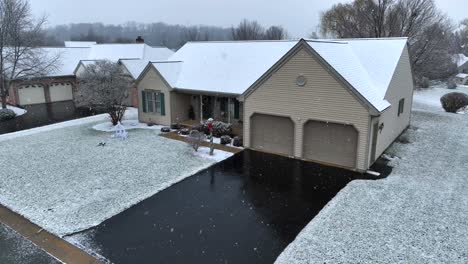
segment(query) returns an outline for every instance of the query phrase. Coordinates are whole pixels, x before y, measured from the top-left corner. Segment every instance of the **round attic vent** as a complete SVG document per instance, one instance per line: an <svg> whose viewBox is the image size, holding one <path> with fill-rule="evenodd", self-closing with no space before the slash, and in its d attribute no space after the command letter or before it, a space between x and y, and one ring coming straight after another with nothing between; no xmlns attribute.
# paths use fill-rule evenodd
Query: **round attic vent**
<svg viewBox="0 0 468 264"><path fill-rule="evenodd" d="M307 80L305 76L303 75L299 75L296 80L296 84L301 87L305 86L307 84Z"/></svg>

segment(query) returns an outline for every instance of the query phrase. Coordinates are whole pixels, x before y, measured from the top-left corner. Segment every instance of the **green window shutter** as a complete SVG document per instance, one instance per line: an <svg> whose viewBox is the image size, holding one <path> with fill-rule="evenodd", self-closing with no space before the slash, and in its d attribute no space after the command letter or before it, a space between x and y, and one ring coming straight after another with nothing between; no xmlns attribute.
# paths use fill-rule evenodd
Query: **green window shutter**
<svg viewBox="0 0 468 264"><path fill-rule="evenodd" d="M143 112L146 113L147 113L147 107L146 96L146 92L144 91L141 92L142 98L142 104Z"/></svg>
<svg viewBox="0 0 468 264"><path fill-rule="evenodd" d="M164 93L160 93L159 96L160 94L160 103L161 109L160 109L161 111L160 112L162 116L165 116L165 97Z"/></svg>
<svg viewBox="0 0 468 264"><path fill-rule="evenodd" d="M240 104L238 100L235 100L234 103L234 117L235 119L239 119L240 117Z"/></svg>

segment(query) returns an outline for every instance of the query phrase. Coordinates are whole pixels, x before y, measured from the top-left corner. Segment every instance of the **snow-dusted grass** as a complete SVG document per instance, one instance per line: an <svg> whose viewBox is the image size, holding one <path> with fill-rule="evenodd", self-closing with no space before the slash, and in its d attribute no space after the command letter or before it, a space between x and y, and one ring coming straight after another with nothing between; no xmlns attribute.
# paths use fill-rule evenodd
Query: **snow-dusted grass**
<svg viewBox="0 0 468 264"><path fill-rule="evenodd" d="M0 152L0 203L19 213L40 226L60 236L80 231L98 225L103 221L181 180L231 155L218 150L216 158L201 156L195 153L188 144L160 137L158 132L151 130L130 130L128 140L112 139L109 133L92 130L93 122L79 125L63 126L50 130L44 130L9 140L0 141L0 149L7 149L11 151ZM97 146L100 142L107 143L104 147Z"/></svg>
<svg viewBox="0 0 468 264"><path fill-rule="evenodd" d="M147 124L143 123L141 123L137 120L125 120L120 123L125 127L125 128L128 132L128 130L137 129L144 129L155 130L160 131L163 126L156 125L152 126L148 126ZM95 130L103 132L115 132L115 127L112 123L112 122L108 121L108 122L101 123L94 126L93 127Z"/></svg>
<svg viewBox="0 0 468 264"><path fill-rule="evenodd" d="M17 117L21 116L27 113L27 110L13 106L9 105L7 105L7 109L9 109L15 112L16 116Z"/></svg>
<svg viewBox="0 0 468 264"><path fill-rule="evenodd" d="M54 124L41 127L34 128L11 133L4 134L0 135L0 142L24 136L37 134L38 133L46 132L58 129L88 124L93 123L98 121L102 122L110 119L108 114L102 114L93 116L77 119ZM128 108L125 114L124 119L134 119L138 117L138 109L134 108Z"/></svg>
<svg viewBox="0 0 468 264"><path fill-rule="evenodd" d="M395 144L390 151L400 157L391 161L395 167L393 172L387 179L376 181L353 181L336 196L308 225L277 259L278 264L313 263L468 263L468 135L465 131L468 126L468 116L446 113L435 103L443 94L454 91L441 88L416 92L412 122L413 128L408 131L412 144Z"/></svg>

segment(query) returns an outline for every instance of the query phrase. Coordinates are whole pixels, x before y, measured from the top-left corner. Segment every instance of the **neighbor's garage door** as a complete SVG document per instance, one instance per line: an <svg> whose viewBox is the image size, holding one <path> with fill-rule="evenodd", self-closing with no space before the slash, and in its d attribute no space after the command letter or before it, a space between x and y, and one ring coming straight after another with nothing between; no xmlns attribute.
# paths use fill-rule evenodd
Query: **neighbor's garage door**
<svg viewBox="0 0 468 264"><path fill-rule="evenodd" d="M23 86L18 89L18 93L19 103L21 105L25 105L38 104L45 103L46 101L44 93L44 86L33 85L31 86Z"/></svg>
<svg viewBox="0 0 468 264"><path fill-rule="evenodd" d="M72 87L70 84L52 84L50 87L50 96L51 102L67 101L72 100L73 100L73 96Z"/></svg>
<svg viewBox="0 0 468 264"><path fill-rule="evenodd" d="M304 131L304 142L303 157L306 159L328 163L351 168L355 168L356 166L358 132L353 126L349 125L338 124L315 121L310 121L305 124Z"/></svg>
<svg viewBox="0 0 468 264"><path fill-rule="evenodd" d="M256 114L251 117L251 148L267 152L293 156L294 152L294 124L290 118L260 114Z"/></svg>

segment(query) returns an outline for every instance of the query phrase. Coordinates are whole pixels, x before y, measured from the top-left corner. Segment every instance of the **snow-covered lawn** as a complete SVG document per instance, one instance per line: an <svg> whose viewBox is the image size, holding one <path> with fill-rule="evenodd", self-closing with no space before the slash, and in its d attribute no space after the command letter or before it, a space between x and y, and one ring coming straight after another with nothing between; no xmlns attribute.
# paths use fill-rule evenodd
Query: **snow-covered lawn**
<svg viewBox="0 0 468 264"><path fill-rule="evenodd" d="M9 105L7 105L7 109L13 110L18 118L18 116L21 116L27 113L28 112L24 109L16 107Z"/></svg>
<svg viewBox="0 0 468 264"><path fill-rule="evenodd" d="M121 126L122 124L128 132L128 130L139 129L144 129L155 130L160 131L163 126L156 125L152 126L148 126L147 124L143 123L141 123L137 120L125 120L121 122ZM108 121L106 122L100 123L93 126L93 129L104 132L115 132L115 127L117 126L113 126L112 122Z"/></svg>
<svg viewBox="0 0 468 264"><path fill-rule="evenodd" d="M468 263L468 132L468 116L445 113L437 102L443 94L455 91L468 92L468 87L460 87L456 90L437 88L416 92L413 110L412 124L413 128L408 131L412 144L396 144L388 151L400 157L392 162L395 167L392 174L386 179L377 181L353 181L336 196L308 225L277 259L277 263L283 264L306 263Z"/></svg>
<svg viewBox="0 0 468 264"><path fill-rule="evenodd" d="M150 130L130 130L128 140L113 139L109 133L96 131L92 127L102 121L104 117L94 117L86 119L71 121L71 124L55 124L52 129L44 127L14 136L8 135L0 139L0 149L10 150L0 152L0 203L19 213L40 226L60 236L80 231L98 225L103 221L181 180L221 160L231 156L233 154L217 150L215 157L207 157L203 148L201 153L194 154L193 150L185 143L160 137L158 131ZM98 143L107 143L103 148Z"/></svg>

